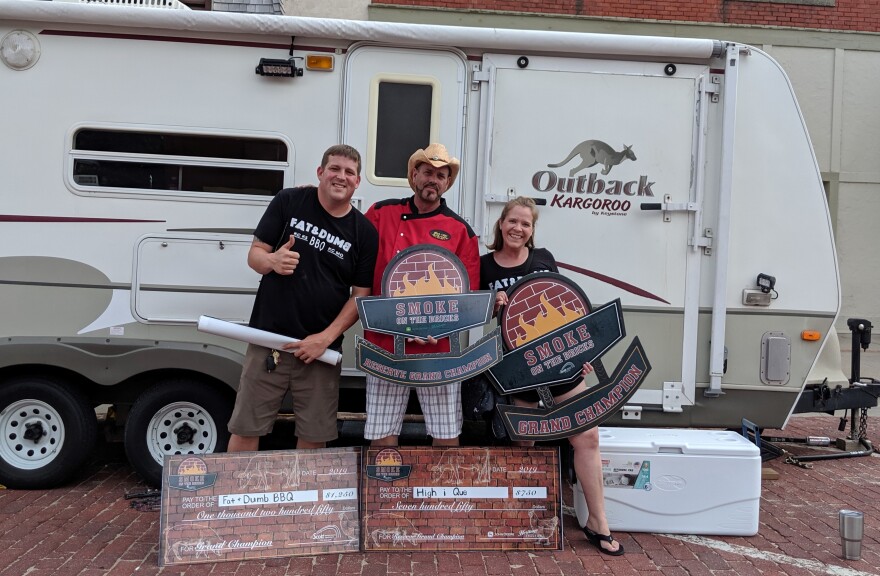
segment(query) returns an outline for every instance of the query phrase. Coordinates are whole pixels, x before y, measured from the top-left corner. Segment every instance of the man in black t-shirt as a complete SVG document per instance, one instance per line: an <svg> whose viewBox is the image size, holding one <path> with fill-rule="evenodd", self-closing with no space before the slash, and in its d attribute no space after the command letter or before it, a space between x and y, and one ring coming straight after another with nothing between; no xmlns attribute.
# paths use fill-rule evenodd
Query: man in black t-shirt
<svg viewBox="0 0 880 576"><path fill-rule="evenodd" d="M296 418L297 448L321 448L337 437L337 415L340 368L316 361L327 349L340 350L344 332L357 320L356 297L370 295L379 236L373 225L349 203L360 181L361 158L356 149L346 145L336 145L327 150L317 171L319 184L281 190L269 204L255 231L248 257L248 265L262 276L249 326L299 339L277 351L254 345L248 347L235 406L228 428L231 434L228 451L253 451L258 449L260 437L271 431L286 390L291 390Z"/></svg>

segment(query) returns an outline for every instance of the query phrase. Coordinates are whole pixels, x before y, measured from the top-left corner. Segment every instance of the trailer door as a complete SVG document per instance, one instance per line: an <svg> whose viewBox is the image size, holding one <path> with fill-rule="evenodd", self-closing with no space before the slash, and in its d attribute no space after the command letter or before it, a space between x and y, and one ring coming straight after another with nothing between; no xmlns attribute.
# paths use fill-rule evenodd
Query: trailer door
<svg viewBox="0 0 880 576"><path fill-rule="evenodd" d="M343 107L342 142L353 146L361 152L363 159L361 183L352 200L356 207L364 212L374 203L383 199L408 197L412 194L407 178L407 162L412 153L432 142L442 142L453 156L462 159L466 70L465 59L460 52L452 50L429 50L369 45L359 45L349 50L346 61ZM461 192L466 178L464 172L444 195L447 205L472 223L473 201L469 202L470 212L462 211ZM343 341L343 358L354 359L355 334L362 333L359 323ZM346 360L342 368L346 375L362 374Z"/></svg>
<svg viewBox="0 0 880 576"><path fill-rule="evenodd" d="M406 175L407 162L412 153L432 142L442 142L453 156L462 158L464 96L466 72L465 60L459 52L451 50L431 50L363 45L350 50L346 60L343 123L343 141L357 148L364 156L362 181L357 193L359 208L364 211L374 202L391 197L403 197L411 194ZM449 206L457 212L460 207L460 194L463 178L459 179L444 196Z"/></svg>
<svg viewBox="0 0 880 576"><path fill-rule="evenodd" d="M477 180L486 200L481 220L483 234L488 236L504 202L518 195L534 197L540 204L540 218L535 229L536 245L552 251L563 274L580 284L594 305L620 298L623 302L628 341L638 334L653 365L652 373L631 404L660 405L669 413L693 404L696 363L700 260L703 255L700 218L704 139L700 134L700 93L709 72L707 66L500 55L485 55L481 69L475 69L475 82L480 84L483 113ZM604 360L609 373L625 347L619 346ZM662 204L681 211L643 211L642 204Z"/></svg>

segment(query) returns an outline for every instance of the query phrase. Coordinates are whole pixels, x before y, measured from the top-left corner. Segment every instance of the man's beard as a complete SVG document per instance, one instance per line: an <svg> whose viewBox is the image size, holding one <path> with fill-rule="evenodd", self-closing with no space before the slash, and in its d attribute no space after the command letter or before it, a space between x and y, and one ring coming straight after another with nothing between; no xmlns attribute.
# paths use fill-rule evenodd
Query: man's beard
<svg viewBox="0 0 880 576"><path fill-rule="evenodd" d="M440 198L441 194L439 188L427 186L424 186L418 190L418 195L421 200L428 201L434 201Z"/></svg>

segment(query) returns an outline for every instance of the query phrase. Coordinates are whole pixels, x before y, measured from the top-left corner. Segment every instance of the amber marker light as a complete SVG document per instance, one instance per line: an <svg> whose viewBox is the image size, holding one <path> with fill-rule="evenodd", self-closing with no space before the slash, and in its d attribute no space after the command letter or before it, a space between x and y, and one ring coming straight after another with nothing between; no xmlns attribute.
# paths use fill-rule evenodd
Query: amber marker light
<svg viewBox="0 0 880 576"><path fill-rule="evenodd" d="M308 55L306 58L306 67L308 70L321 71L332 71L334 67L334 58L330 55Z"/></svg>
<svg viewBox="0 0 880 576"><path fill-rule="evenodd" d="M806 341L819 341L821 337L821 333L819 331L811 330L804 330L801 334L802 339Z"/></svg>

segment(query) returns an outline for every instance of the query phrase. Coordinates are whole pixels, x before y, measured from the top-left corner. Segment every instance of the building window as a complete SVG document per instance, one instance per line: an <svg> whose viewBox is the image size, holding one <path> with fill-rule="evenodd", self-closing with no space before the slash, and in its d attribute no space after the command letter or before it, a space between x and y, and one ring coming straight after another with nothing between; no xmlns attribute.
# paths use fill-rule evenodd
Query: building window
<svg viewBox="0 0 880 576"><path fill-rule="evenodd" d="M183 4L187 5L190 9L195 10L204 10L208 11L212 10L212 0L180 0Z"/></svg>

